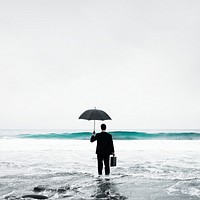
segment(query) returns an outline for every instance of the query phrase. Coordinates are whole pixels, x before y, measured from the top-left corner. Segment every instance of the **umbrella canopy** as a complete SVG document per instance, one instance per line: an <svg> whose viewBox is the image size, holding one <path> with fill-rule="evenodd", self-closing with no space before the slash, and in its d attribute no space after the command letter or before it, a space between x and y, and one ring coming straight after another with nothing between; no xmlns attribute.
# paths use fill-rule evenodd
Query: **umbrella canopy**
<svg viewBox="0 0 200 200"><path fill-rule="evenodd" d="M110 116L105 112L102 110L94 109L90 109L88 110L87 110L80 115L79 119L94 120L103 120L101 121L106 120L111 120Z"/></svg>
<svg viewBox="0 0 200 200"><path fill-rule="evenodd" d="M94 132L95 130L95 120L103 120L101 121L107 120L111 120L110 116L105 112L106 111L101 110L94 108L96 109L91 109L87 110L80 115L79 118L80 119L90 120L94 120Z"/></svg>

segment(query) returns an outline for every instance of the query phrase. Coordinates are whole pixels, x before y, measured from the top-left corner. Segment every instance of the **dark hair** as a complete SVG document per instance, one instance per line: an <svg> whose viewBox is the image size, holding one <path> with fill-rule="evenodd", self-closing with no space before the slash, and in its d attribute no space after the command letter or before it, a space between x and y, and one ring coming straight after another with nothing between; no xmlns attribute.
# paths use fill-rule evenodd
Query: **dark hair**
<svg viewBox="0 0 200 200"><path fill-rule="evenodd" d="M101 127L102 130L106 130L106 125L104 124L102 124Z"/></svg>

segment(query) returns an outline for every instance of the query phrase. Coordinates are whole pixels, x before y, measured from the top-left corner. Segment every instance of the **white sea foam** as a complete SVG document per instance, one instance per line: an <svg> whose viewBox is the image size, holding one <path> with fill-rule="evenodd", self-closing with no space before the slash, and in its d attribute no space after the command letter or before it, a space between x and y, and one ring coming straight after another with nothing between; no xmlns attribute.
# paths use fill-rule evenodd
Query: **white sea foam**
<svg viewBox="0 0 200 200"><path fill-rule="evenodd" d="M171 200L190 199L195 199L200 198L200 140L185 141L153 140L149 141L145 140L139 141L114 141L116 154L118 159L117 167L111 169L111 173L110 177L97 178L97 175L95 150L96 144L81 140L50 140L46 139L42 140L34 139L6 139L0 138L0 185L1 189L0 194L1 199L10 199L28 194L33 194L33 188L40 185L46 187L46 191L41 191L39 194L47 196L51 199L59 199L63 198L74 199L95 199L99 197L110 199L140 199L144 200L163 199ZM69 189L62 193L57 192L60 187L64 187L69 184Z"/></svg>

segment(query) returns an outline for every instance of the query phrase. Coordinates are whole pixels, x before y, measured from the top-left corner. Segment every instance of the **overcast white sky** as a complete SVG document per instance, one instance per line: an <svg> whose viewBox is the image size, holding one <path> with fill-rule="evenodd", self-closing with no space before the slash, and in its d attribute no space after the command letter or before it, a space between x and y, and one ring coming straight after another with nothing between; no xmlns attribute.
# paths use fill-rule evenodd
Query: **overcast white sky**
<svg viewBox="0 0 200 200"><path fill-rule="evenodd" d="M200 128L200 0L83 0L0 0L0 128L47 128L90 129L93 123L78 119L79 115L87 109L96 107L105 110L113 120L107 123L110 129L131 129L170 128L174 129L181 128Z"/></svg>

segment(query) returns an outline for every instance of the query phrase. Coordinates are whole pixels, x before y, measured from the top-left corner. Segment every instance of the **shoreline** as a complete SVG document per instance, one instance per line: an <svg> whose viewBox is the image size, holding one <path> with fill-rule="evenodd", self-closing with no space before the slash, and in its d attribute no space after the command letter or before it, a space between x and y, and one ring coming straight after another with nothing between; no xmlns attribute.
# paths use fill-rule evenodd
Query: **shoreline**
<svg viewBox="0 0 200 200"><path fill-rule="evenodd" d="M200 158L199 154L200 148L200 140L177 140L173 141L165 140L161 140L157 141L153 140L128 140L130 141L118 140L114 141L115 149L118 162L116 167L111 168L111 175L108 182L105 177L98 179L97 172L97 167L95 150L96 144L89 141L81 140L57 140L17 139L4 139L0 147L0 165L1 169L0 174L2 190L0 192L1 199L4 200L9 194L18 197L32 193L34 187L41 185L46 185L50 188L55 189L66 186L66 182L71 188L62 194L55 191L51 191L47 190L39 193L41 195L46 195L51 198L56 199L64 198L65 195L73 195L69 199L77 198L90 199L96 199L96 195L105 194L103 187L106 191L110 191L110 195L116 196L133 200L141 199L146 200L162 199L163 198L167 200L194 199L200 198L200 180L199 176L200 172Z"/></svg>

